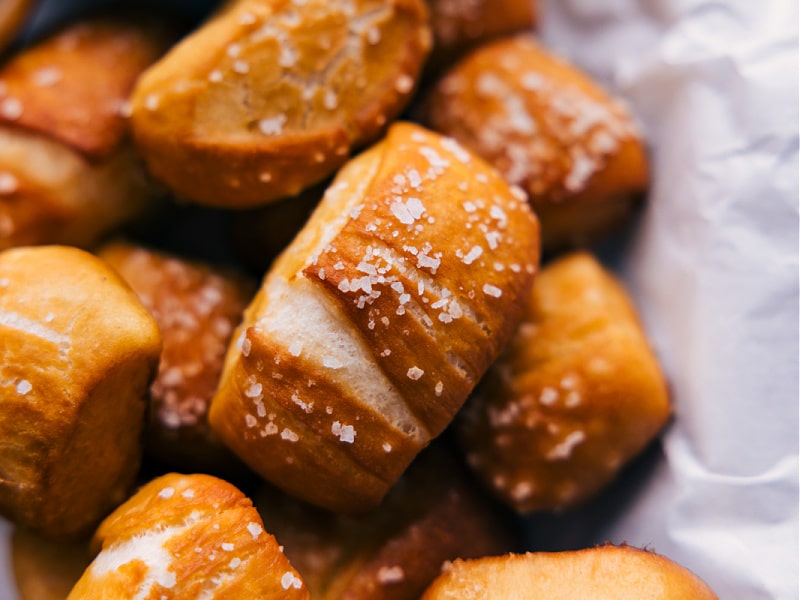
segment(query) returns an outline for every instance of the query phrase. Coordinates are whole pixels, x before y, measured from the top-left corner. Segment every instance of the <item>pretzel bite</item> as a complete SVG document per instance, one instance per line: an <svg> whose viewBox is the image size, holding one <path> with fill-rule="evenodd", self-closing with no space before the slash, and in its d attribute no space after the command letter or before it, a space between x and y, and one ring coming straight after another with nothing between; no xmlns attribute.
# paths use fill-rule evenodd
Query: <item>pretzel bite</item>
<svg viewBox="0 0 800 600"><path fill-rule="evenodd" d="M418 452L447 426L514 330L538 264L538 223L520 191L515 193L494 170L453 142L408 123L397 123L384 140L345 165L305 227L273 265L244 318L227 355L221 383L210 408L209 421L216 432L252 469L280 488L311 503L337 512L358 513L374 508Z"/></svg>
<svg viewBox="0 0 800 600"><path fill-rule="evenodd" d="M254 599L261 598L306 599L310 597L299 575L286 558L274 537L264 530L262 521L249 499L231 484L211 476L199 474L191 475L167 474L148 483L103 521L96 533L94 543L99 552L70 593L68 600L125 600L133 598Z"/></svg>
<svg viewBox="0 0 800 600"><path fill-rule="evenodd" d="M534 29L538 25L539 11L538 0L426 0L430 10L434 43L428 66L433 65L436 70L450 66L470 49L490 39L501 36Z"/></svg>
<svg viewBox="0 0 800 600"><path fill-rule="evenodd" d="M453 561L422 596L422 600L488 600L494 598L513 598L519 600L706 600L714 600L718 597L700 578L679 564L655 553L628 546L607 545L575 551L551 553L532 553Z"/></svg>
<svg viewBox="0 0 800 600"><path fill-rule="evenodd" d="M542 224L542 242L545 250L551 251L595 241L621 224L648 185L648 162L637 128L625 108L583 73L544 50L530 34L522 34L482 45L444 75L427 99L423 120L433 129L451 136L498 168L509 182L520 186L528 193L530 201Z"/></svg>
<svg viewBox="0 0 800 600"><path fill-rule="evenodd" d="M148 179L128 137L127 99L136 78L166 47L170 38L164 29L149 22L123 21L109 18L92 20L69 26L15 56L0 68L0 249L16 246L53 243L90 247L104 234L117 227L143 217L153 209L157 191Z"/></svg>
<svg viewBox="0 0 800 600"><path fill-rule="evenodd" d="M66 543L49 540L25 529L16 528L11 539L11 555L14 579L19 600L64 600L91 561L87 540Z"/></svg>
<svg viewBox="0 0 800 600"><path fill-rule="evenodd" d="M34 0L3 0L0 4L0 53L2 53L6 48L17 36L22 28L24 23L35 3Z"/></svg>
<svg viewBox="0 0 800 600"><path fill-rule="evenodd" d="M561 509L583 502L612 480L620 469L659 433L669 419L671 410L666 383L625 290L591 255L579 251L545 267L537 278L517 332L496 364L492 367L458 421L459 438L469 461L486 485L507 504L520 512Z"/></svg>
<svg viewBox="0 0 800 600"><path fill-rule="evenodd" d="M233 208L251 207L293 195L330 175L346 161L351 151L376 139L409 101L432 41L423 0L305 0L300 7L288 0L229 0L207 24L176 47L142 76L133 96L133 130L152 173L179 196L201 203Z"/></svg>
<svg viewBox="0 0 800 600"><path fill-rule="evenodd" d="M234 329L241 320L244 309L256 292L255 282L231 270L182 258L125 242L117 241L105 245L98 254L118 271L156 320L163 338L163 347L158 373L150 388L150 405L145 428L145 453L163 463L182 468L222 472L236 460L208 427L206 415L211 398L217 387L225 354Z"/></svg>
<svg viewBox="0 0 800 600"><path fill-rule="evenodd" d="M287 556L302 576L314 600L416 600L439 573L442 564L447 560L502 554L514 549L516 544L508 524L481 493L449 450L438 444L424 451L390 491L378 509L360 517L348 517L317 509L270 488L258 495L256 502L266 526L283 544Z"/></svg>
<svg viewBox="0 0 800 600"><path fill-rule="evenodd" d="M140 462L140 440L148 385L154 376L161 348L161 338L155 321L120 277L100 259L73 247L46 246L5 250L0 256L0 514L49 538L68 538L87 533L105 514L125 498Z"/></svg>

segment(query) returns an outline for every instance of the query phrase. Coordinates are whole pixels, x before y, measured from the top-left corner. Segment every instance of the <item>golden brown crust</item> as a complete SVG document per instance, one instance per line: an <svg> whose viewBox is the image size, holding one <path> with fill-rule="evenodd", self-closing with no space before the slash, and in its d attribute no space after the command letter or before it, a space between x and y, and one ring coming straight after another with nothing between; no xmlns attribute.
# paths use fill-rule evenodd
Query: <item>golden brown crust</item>
<svg viewBox="0 0 800 600"><path fill-rule="evenodd" d="M24 529L16 528L11 539L11 555L14 579L20 600L64 600L91 561L87 539L71 543L53 542Z"/></svg>
<svg viewBox="0 0 800 600"><path fill-rule="evenodd" d="M300 577L284 555L275 538L264 530L262 521L249 499L229 483L211 476L168 474L151 481L107 518L98 529L95 540L99 553L68 596L70 600L103 598L107 600L171 598L269 598L306 599L310 597Z"/></svg>
<svg viewBox="0 0 800 600"><path fill-rule="evenodd" d="M422 447L444 429L512 332L538 264L538 225L528 206L491 168L450 141L405 122L392 126L385 140L344 166L305 228L269 271L228 354L223 379L210 411L211 426L246 463L277 486L323 507L344 512L359 512L374 507Z"/></svg>
<svg viewBox="0 0 800 600"><path fill-rule="evenodd" d="M86 21L69 26L15 56L0 69L0 123L19 127L44 134L94 160L105 158L119 146L128 133L128 98L139 75L165 51L173 37L162 24L154 20L105 18Z"/></svg>
<svg viewBox="0 0 800 600"><path fill-rule="evenodd" d="M452 136L487 160L502 172L508 181L524 188L542 223L543 247L549 251L592 241L620 224L648 183L648 165L643 146L635 126L625 108L581 72L544 50L530 34L523 34L482 45L448 72L437 84L427 102L424 119L433 129Z"/></svg>
<svg viewBox="0 0 800 600"><path fill-rule="evenodd" d="M453 562L422 596L422 600L487 600L495 598L578 600L590 598L600 600L716 600L716 595L700 578L677 563L655 553L628 546L607 545L569 552L519 554Z"/></svg>
<svg viewBox="0 0 800 600"><path fill-rule="evenodd" d="M211 398L217 388L225 354L233 332L240 322L243 312L256 290L256 283L237 272L164 253L121 241L115 241L101 248L98 254L120 273L155 319L162 334L163 344L158 373L150 388L150 402L145 431L145 453L163 463L192 469L221 471L236 460L209 428L206 415Z"/></svg>
<svg viewBox="0 0 800 600"><path fill-rule="evenodd" d="M494 364L460 417L458 430L465 453L485 484L508 505L521 512L560 509L585 501L614 478L620 469L659 433L672 413L666 383L624 288L588 253L575 253L543 268L535 282L519 328L499 360Z"/></svg>
<svg viewBox="0 0 800 600"><path fill-rule="evenodd" d="M0 249L33 244L62 244L88 248L114 228L146 216L155 209L157 193L128 137L127 100L136 78L165 48L170 37L163 26L142 20L127 22L110 19L96 19L69 26L38 44L19 53L0 69Z"/></svg>
<svg viewBox="0 0 800 600"><path fill-rule="evenodd" d="M25 245L60 244L89 248L114 228L146 218L155 212L158 196L152 182L147 179L143 168L130 142L123 143L102 161L91 162L79 152L41 134L17 128L0 125L0 250Z"/></svg>
<svg viewBox="0 0 800 600"><path fill-rule="evenodd" d="M300 11L289 0L232 0L206 25L177 46L142 77L132 98L134 134L152 172L178 195L205 204L235 208L250 207L295 194L333 173L348 157L350 151L375 139L408 102L431 42L423 0L307 0Z"/></svg>
<svg viewBox="0 0 800 600"><path fill-rule="evenodd" d="M313 598L320 600L380 600L417 598L439 573L441 565L447 560L501 554L514 549L514 541L509 529L463 471L463 467L442 446L434 446L423 452L388 494L378 509L360 517L347 517L320 510L293 499L271 488L262 491L257 504L267 527L284 545L287 556L303 577Z"/></svg>
<svg viewBox="0 0 800 600"><path fill-rule="evenodd" d="M426 0L430 10L434 42L433 49L426 68L432 68L437 71L451 66L470 49L493 38L523 31L531 31L537 26L539 18L539 9L538 0Z"/></svg>
<svg viewBox="0 0 800 600"><path fill-rule="evenodd" d="M156 369L162 341L155 323L130 289L105 262L79 249L52 246L8 250L0 254L0 340L0 495L0 513L51 538L74 537L84 533L125 497L138 467L141 449L139 438L144 415L146 391Z"/></svg>

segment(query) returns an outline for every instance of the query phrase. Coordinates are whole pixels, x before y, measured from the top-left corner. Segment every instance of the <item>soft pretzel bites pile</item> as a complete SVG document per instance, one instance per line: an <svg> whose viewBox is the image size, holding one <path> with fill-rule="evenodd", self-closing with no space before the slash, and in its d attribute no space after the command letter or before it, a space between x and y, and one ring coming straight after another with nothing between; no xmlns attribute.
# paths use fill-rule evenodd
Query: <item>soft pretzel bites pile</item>
<svg viewBox="0 0 800 600"><path fill-rule="evenodd" d="M151 481L104 520L94 538L98 553L70 593L68 600L127 600L133 598L163 598L254 599L258 598L309 599L309 594L299 575L286 558L274 537L264 530L262 521L250 500L232 485L213 476L168 474Z"/></svg>
<svg viewBox="0 0 800 600"><path fill-rule="evenodd" d="M0 249L22 245L59 243L89 248L111 230L147 215L155 209L156 188L148 178L128 135L127 114L129 110L128 97L138 75L165 50L173 36L162 26L148 20L125 20L116 17L95 19L66 26L34 46L23 50L0 66Z"/></svg>
<svg viewBox="0 0 800 600"><path fill-rule="evenodd" d="M156 323L122 279L103 261L82 250L56 245L5 250L0 255L0 512L20 524L57 539L74 538L84 534L127 495L140 463L140 441L147 389L156 369L162 341Z"/></svg>
<svg viewBox="0 0 800 600"><path fill-rule="evenodd" d="M611 547L562 555L508 555L565 540L528 539L521 549L505 527L507 517L519 531L531 529L519 513L567 511L594 496L660 431L671 412L664 379L624 289L587 253L540 265L541 251L549 261L567 248L601 239L619 225L648 183L647 158L632 119L618 100L532 38L539 4L525 0L224 0L199 28L174 45L163 14L148 22L122 14L77 19L0 62L0 514L14 522L18 541L33 529L53 541L86 540L100 521L91 551L96 554L70 598L288 598L417 600L445 565L430 598L479 596L491 576L505 596L541 588L540 572L583 598L603 597L610 583L639 592L636 582L675 582L676 571L649 553ZM60 551L29 561L34 546L15 545L20 587L29 590L38 569L73 568ZM245 265L263 279L259 287L227 273ZM266 527L247 497L256 491ZM144 228L120 230L145 213ZM126 502L137 476L142 489Z"/></svg>
<svg viewBox="0 0 800 600"><path fill-rule="evenodd" d="M179 196L210 205L234 208L254 206L296 194L331 174L346 161L351 151L373 141L408 103L431 44L426 8L422 0L308 0L298 3L287 0L231 0L206 25L183 41L142 77L133 96L133 132L152 172Z"/></svg>

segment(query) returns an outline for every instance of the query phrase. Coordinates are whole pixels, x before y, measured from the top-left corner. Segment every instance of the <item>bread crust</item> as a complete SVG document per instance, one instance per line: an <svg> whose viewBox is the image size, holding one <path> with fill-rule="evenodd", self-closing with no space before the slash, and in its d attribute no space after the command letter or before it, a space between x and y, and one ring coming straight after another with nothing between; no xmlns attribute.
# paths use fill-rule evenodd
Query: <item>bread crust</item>
<svg viewBox="0 0 800 600"><path fill-rule="evenodd" d="M607 544L598 547L566 552L516 554L472 560L456 560L444 570L442 574L422 596L422 600L483 600L512 597L521 600L537 600L555 598L562 600L582 600L589 598L605 600L714 600L718 597L699 577L680 565L661 555L629 546L616 546Z"/></svg>
<svg viewBox="0 0 800 600"><path fill-rule="evenodd" d="M426 8L422 0L308 0L299 11L289 0L231 0L199 31L184 40L143 75L132 97L134 134L152 172L179 196L205 204L233 208L253 207L296 194L331 174L346 161L351 151L373 141L408 103L431 43Z"/></svg>
<svg viewBox="0 0 800 600"><path fill-rule="evenodd" d="M457 429L462 449L483 483L500 499L519 512L561 510L585 502L616 477L619 471L660 433L670 418L671 408L667 383L626 290L592 255L578 251L545 266L536 278L518 330L458 418Z"/></svg>
<svg viewBox="0 0 800 600"><path fill-rule="evenodd" d="M92 160L99 160L108 156L128 137L129 96L137 79L145 69L164 53L175 36L163 22L156 19L108 17L83 21L67 26L11 58L0 70L0 123L44 134Z"/></svg>
<svg viewBox="0 0 800 600"><path fill-rule="evenodd" d="M543 248L549 252L584 245L606 236L621 224L647 188L649 177L647 156L636 125L626 108L581 71L545 50L530 32L490 42L477 48L442 77L426 100L423 120L432 129L453 137L501 171L509 182L523 188L542 223Z"/></svg>
<svg viewBox="0 0 800 600"><path fill-rule="evenodd" d="M203 474L185 475L169 473L151 481L104 520L98 529L93 543L99 553L69 594L69 600L91 599L124 600L131 598L207 598L211 600L229 598L279 598L303 600L310 597L296 569L291 566L274 537L263 529L263 523L251 502L240 490L220 479Z"/></svg>
<svg viewBox="0 0 800 600"><path fill-rule="evenodd" d="M146 390L155 372L162 343L156 323L121 278L101 260L81 250L62 246L10 249L0 254L0 281L4 287L0 297L0 511L14 521L52 539L72 539L86 533L112 508L124 499L138 468L141 452L140 434L144 417Z"/></svg>
<svg viewBox="0 0 800 600"><path fill-rule="evenodd" d="M362 512L374 507L422 447L445 428L514 329L538 263L538 225L527 204L493 170L452 142L408 123L394 124L384 140L344 167L304 229L273 266L250 307L226 359L222 382L210 408L210 424L240 457L273 484L312 503L340 512Z"/></svg>
<svg viewBox="0 0 800 600"><path fill-rule="evenodd" d="M166 27L148 20L93 19L67 26L37 44L20 52L0 68L0 249L33 244L61 244L90 248L112 229L144 218L155 211L160 191L148 177L130 139L128 125L128 96L137 77L166 47L171 36Z"/></svg>

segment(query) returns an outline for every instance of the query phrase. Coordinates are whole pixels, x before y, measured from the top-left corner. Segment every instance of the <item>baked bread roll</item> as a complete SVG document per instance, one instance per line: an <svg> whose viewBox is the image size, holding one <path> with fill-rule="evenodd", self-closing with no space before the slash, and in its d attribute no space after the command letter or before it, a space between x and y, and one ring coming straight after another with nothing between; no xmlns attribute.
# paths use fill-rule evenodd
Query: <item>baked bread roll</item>
<svg viewBox="0 0 800 600"><path fill-rule="evenodd" d="M434 43L427 67L437 71L442 68L451 66L470 49L493 38L523 31L533 30L538 24L539 14L538 0L426 0L430 10Z"/></svg>
<svg viewBox="0 0 800 600"><path fill-rule="evenodd" d="M245 308L255 293L256 283L237 272L120 241L115 241L102 247L98 254L112 266L132 288L158 324L164 342L157 376L150 387L150 404L144 432L144 452L162 463L185 469L222 472L237 461L210 429L207 422L207 408L219 382L224 356L235 328L240 322Z"/></svg>
<svg viewBox="0 0 800 600"><path fill-rule="evenodd" d="M485 600L497 598L513 598L519 600L681 600L716 600L716 595L699 577L677 563L655 553L628 546L604 546L574 551L551 553L533 553L454 561L422 596L422 600Z"/></svg>
<svg viewBox="0 0 800 600"><path fill-rule="evenodd" d="M528 33L484 44L446 73L427 98L423 119L432 129L453 137L499 169L510 183L518 185L526 191L541 222L543 247L549 251L588 243L604 236L622 223L648 185L648 163L639 133L627 110L579 70L549 53Z"/></svg>
<svg viewBox="0 0 800 600"><path fill-rule="evenodd" d="M219 389L212 402L208 420L220 436L251 468L278 487L309 502L337 512L358 513L374 508L416 454L445 428L512 333L538 265L538 225L523 196L509 187L495 171L451 141L406 122L392 125L385 139L344 166L308 223L269 271L229 349Z"/></svg>
<svg viewBox="0 0 800 600"><path fill-rule="evenodd" d="M622 467L651 441L666 424L671 414L667 385L626 291L591 255L579 251L544 267L535 281L519 328L500 358L494 364L459 417L457 431L469 463L495 495L519 512L563 509L585 501L612 480Z"/></svg>
<svg viewBox="0 0 800 600"><path fill-rule="evenodd" d="M141 437L147 388L155 373L161 348L158 326L127 285L105 262L81 250L67 247L47 246L6 250L0 254L0 450L0 514L53 540L83 535L126 496L140 463Z"/></svg>
<svg viewBox="0 0 800 600"><path fill-rule="evenodd" d="M34 0L3 0L0 4L0 55L4 51L9 44L15 39L20 32L24 23L34 4Z"/></svg>
<svg viewBox="0 0 800 600"><path fill-rule="evenodd" d="M436 443L419 456L390 491L376 510L360 517L348 517L317 509L270 488L263 490L255 500L266 526L280 541L288 558L300 573L314 600L417 600L429 584L438 576L442 564L447 560L503 554L517 548L509 522L503 519L466 473L463 466L447 449Z"/></svg>
<svg viewBox="0 0 800 600"><path fill-rule="evenodd" d="M65 600L73 587L91 561L87 539L69 543L57 542L49 540L24 529L16 528L11 539L11 554L13 575L19 600Z"/></svg>
<svg viewBox="0 0 800 600"><path fill-rule="evenodd" d="M100 551L70 593L69 600L126 600L132 598L254 599L259 598L306 599L310 597L299 575L286 558L274 537L265 531L258 513L243 493L229 483L208 475L167 474L151 481L103 521L97 531L94 544Z"/></svg>
<svg viewBox="0 0 800 600"><path fill-rule="evenodd" d="M166 47L171 36L163 29L150 22L124 21L109 18L92 20L69 26L18 54L0 68L0 249L24 245L54 243L90 247L108 231L148 214L155 205L157 190L148 179L128 136L128 96L137 77Z"/></svg>
<svg viewBox="0 0 800 600"><path fill-rule="evenodd" d="M134 134L152 172L180 197L215 206L245 209L295 194L330 175L346 161L351 151L376 139L409 101L431 43L424 0L306 0L299 6L287 0L229 0L205 26L179 44L141 78L132 99Z"/></svg>

